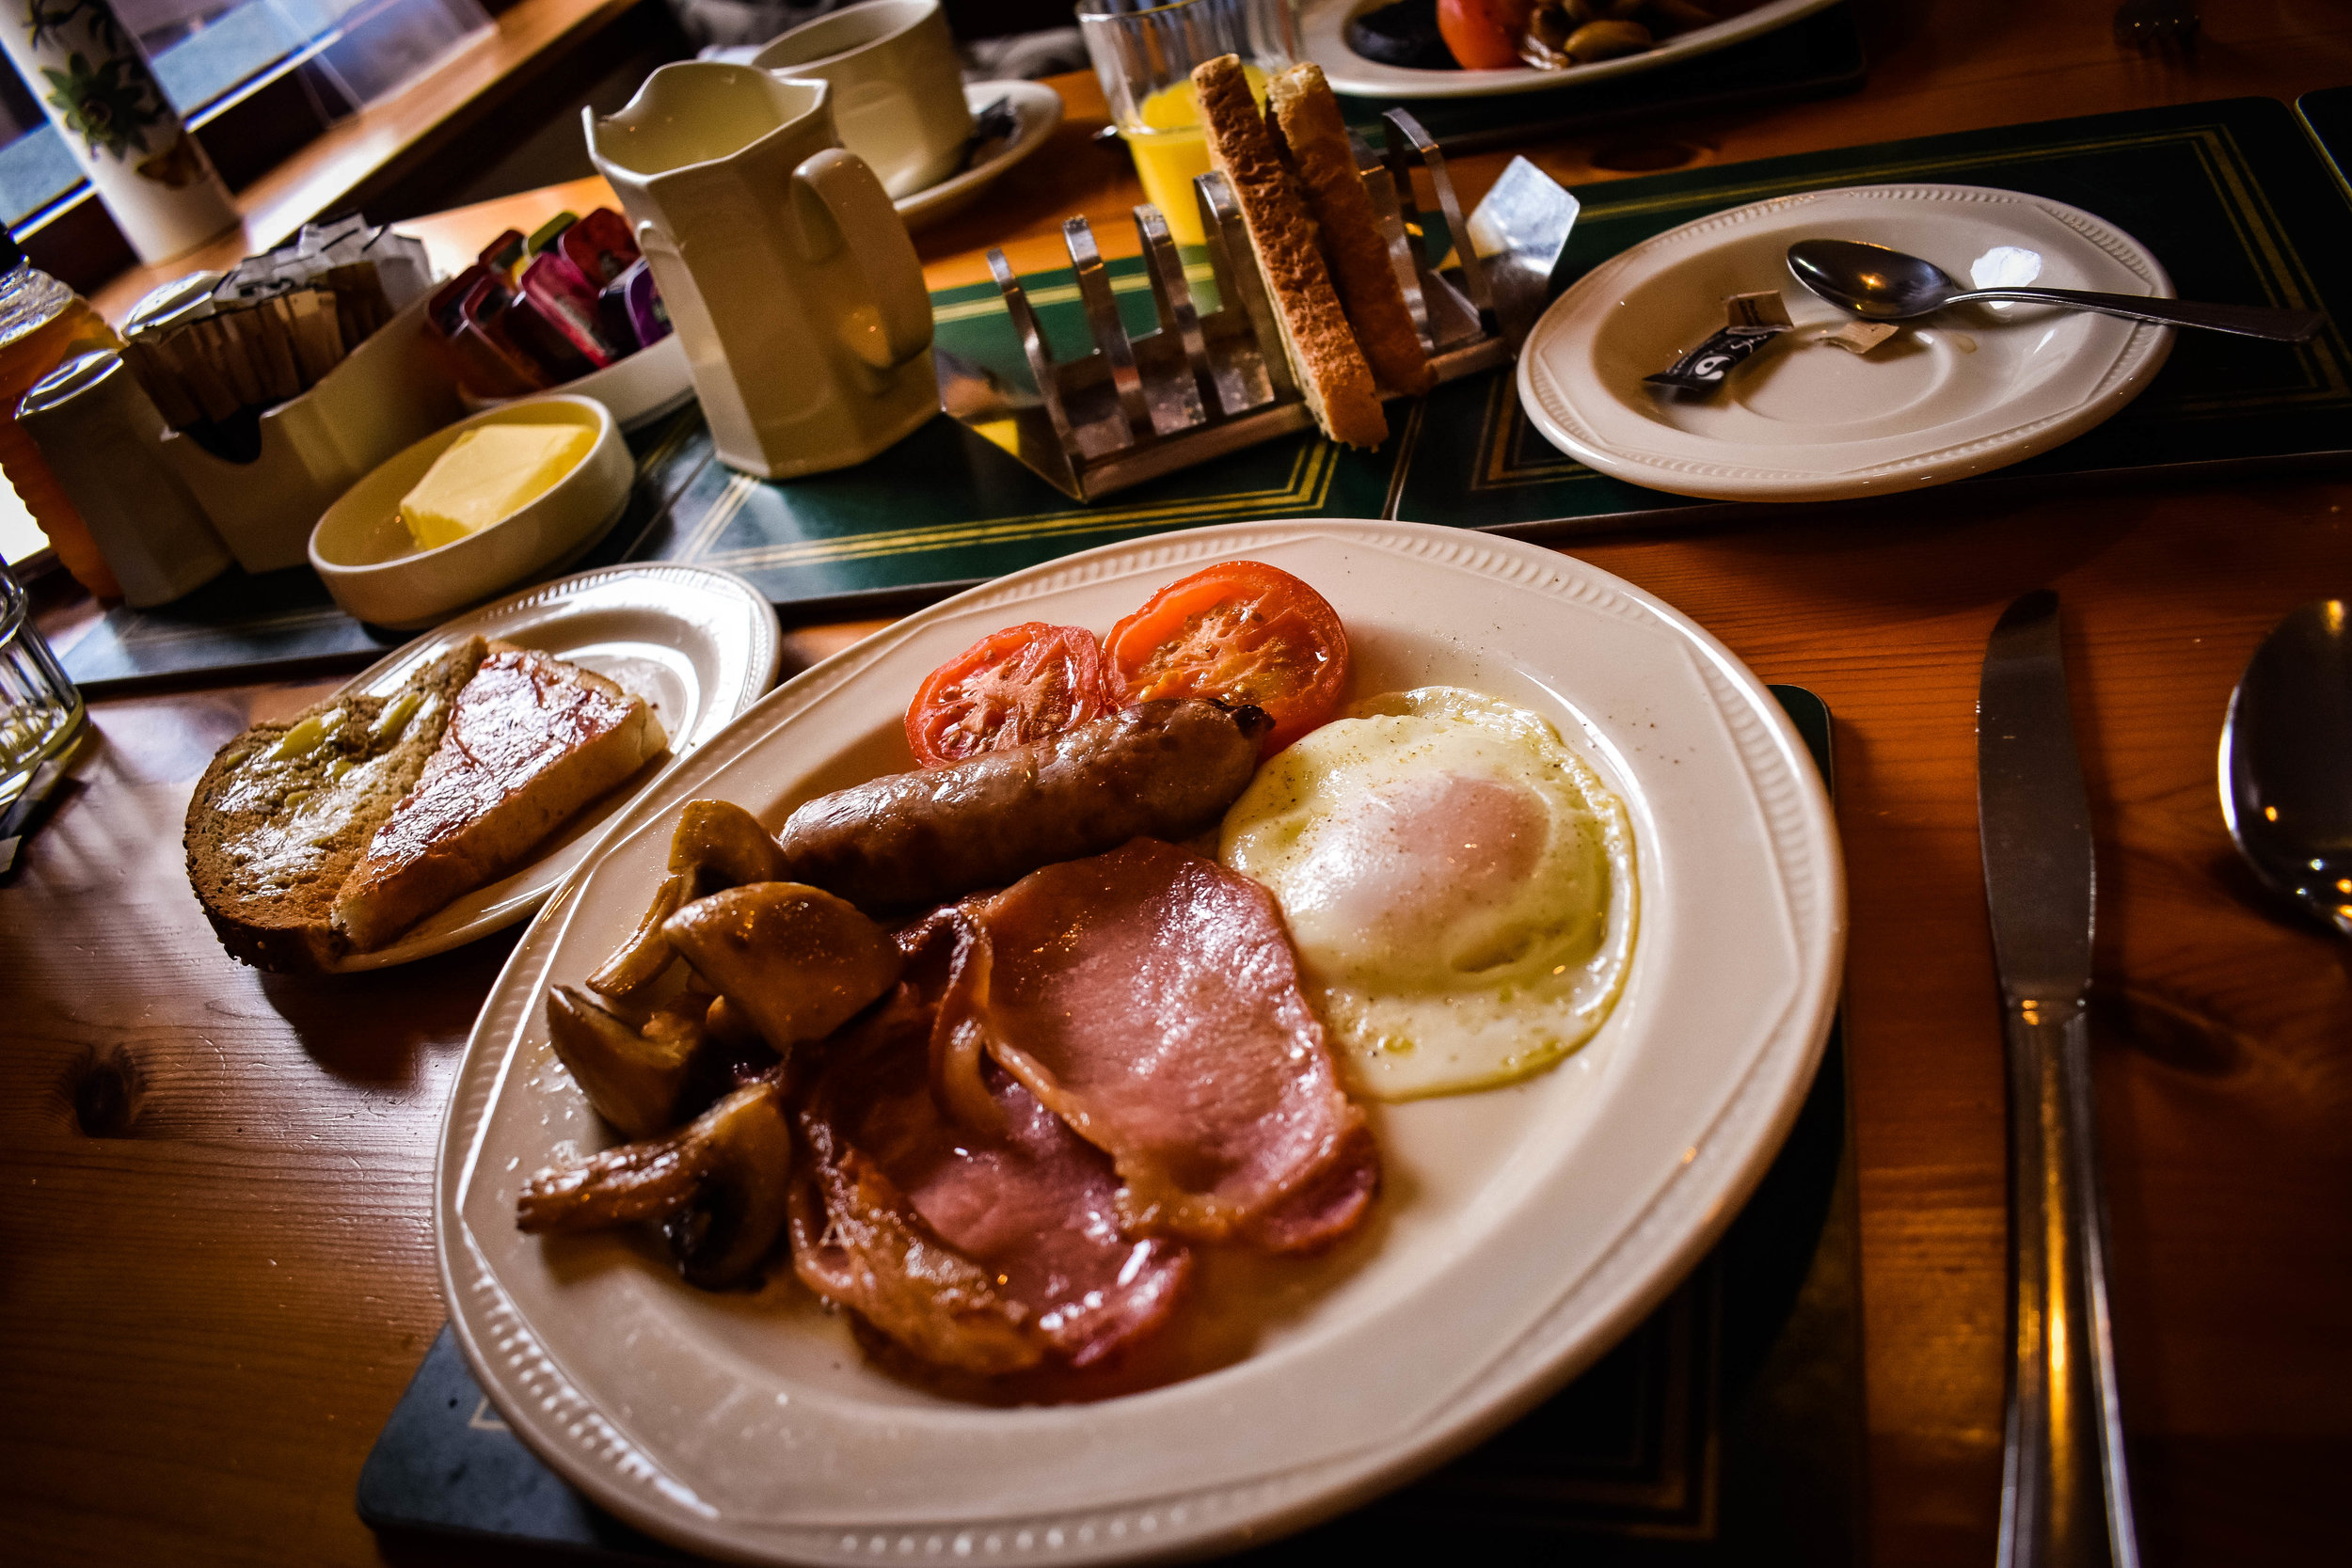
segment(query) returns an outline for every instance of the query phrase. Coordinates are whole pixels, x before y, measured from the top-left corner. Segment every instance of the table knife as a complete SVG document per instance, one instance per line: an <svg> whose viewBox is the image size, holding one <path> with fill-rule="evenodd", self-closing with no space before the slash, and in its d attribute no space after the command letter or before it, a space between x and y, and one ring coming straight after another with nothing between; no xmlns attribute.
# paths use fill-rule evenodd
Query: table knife
<svg viewBox="0 0 2352 1568"><path fill-rule="evenodd" d="M2008 1057L2014 1355L2008 1407L1999 1557L2000 1568L2137 1568L2137 1556L2115 1382L2106 1279L2107 1227L2099 1178L2086 1009L2090 980L2094 873L2088 800L2072 726L2056 594L2043 589L2019 597L1999 618L1985 657L1978 710L1979 828Z"/></svg>

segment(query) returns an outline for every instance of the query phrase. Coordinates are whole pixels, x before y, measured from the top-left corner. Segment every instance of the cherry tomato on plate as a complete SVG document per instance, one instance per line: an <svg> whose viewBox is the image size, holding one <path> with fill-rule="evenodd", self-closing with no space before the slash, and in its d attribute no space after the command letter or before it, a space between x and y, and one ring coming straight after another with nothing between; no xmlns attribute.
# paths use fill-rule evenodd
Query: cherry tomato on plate
<svg viewBox="0 0 2352 1568"><path fill-rule="evenodd" d="M1457 63L1466 70L1497 69L1523 65L1518 47L1534 8L1534 0L1438 0L1437 12L1439 34Z"/></svg>
<svg viewBox="0 0 2352 1568"><path fill-rule="evenodd" d="M1261 707L1275 721L1263 750L1268 756L1323 722L1339 705L1349 674L1349 645L1338 615L1322 596L1297 578L1260 562L1239 560L1210 566L1159 591L1144 607L1119 622L1104 644L1114 681L1123 681L1128 702L1172 697L1206 697Z"/></svg>
<svg viewBox="0 0 2352 1568"><path fill-rule="evenodd" d="M938 768L979 754L1043 739L1120 707L1124 699L1121 684L1107 673L1101 648L1089 629L1031 622L993 632L933 672L918 689L904 717L908 742L924 768Z"/></svg>

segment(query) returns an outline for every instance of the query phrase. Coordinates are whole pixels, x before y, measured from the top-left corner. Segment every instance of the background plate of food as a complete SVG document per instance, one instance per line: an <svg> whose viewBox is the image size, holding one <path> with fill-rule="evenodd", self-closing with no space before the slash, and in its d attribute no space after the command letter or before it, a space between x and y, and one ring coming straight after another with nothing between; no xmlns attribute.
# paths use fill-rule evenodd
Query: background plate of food
<svg viewBox="0 0 2352 1568"><path fill-rule="evenodd" d="M1300 46L1340 93L1391 100L1457 98L1532 92L1648 70L1723 48L1794 23L1836 0L1578 0L1566 5L1534 5L1517 0L1308 0L1299 16ZM1412 41L1403 51L1365 37L1362 20L1376 12L1391 13L1371 25ZM1466 56L1479 65L1431 69L1432 62ZM1425 30L1433 24L1440 30L1434 45L1427 41ZM1383 60L1364 52L1368 47L1390 56Z"/></svg>
<svg viewBox="0 0 2352 1568"><path fill-rule="evenodd" d="M437 1151L436 1234L459 1342L515 1432L599 1505L677 1544L738 1560L842 1563L930 1552L1068 1563L1201 1554L1305 1526L1432 1467L1532 1407L1637 1323L1720 1234L1773 1156L1809 1085L1836 1004L1844 944L1843 867L1821 782L1769 691L1702 628L1608 574L1531 546L1414 523L1319 521L1216 527L1088 552L989 584L903 620L781 687L635 802L529 930L477 1020ZM622 1144L631 1105L674 1101L663 1018L701 1042L800 1040L701 1095L684 1130ZM1137 1118L1212 1117L1263 1091L1267 1139L1321 1118L1322 1143L1140 1148ZM1042 711L1005 692L1091 690L1099 663L1130 705L1092 719L1056 701L1038 748L961 754L981 735ZM1224 705L1171 694L1164 680L1206 631L1263 656ZM826 985L756 982L765 923L816 921ZM1020 1248L1069 1256L1088 1237L1114 1249L1099 1290L1042 1280ZM667 1230L533 1228L600 1195ZM882 939L864 912L985 888ZM1059 1159L1075 1209L1066 1225L1038 1218L1039 1175ZM1134 1012L1124 1034L1063 1027L1111 995ZM1244 1189L1288 1160L1299 1181L1260 1199ZM987 800L1016 810L987 833L958 829ZM1101 832L1085 857L1053 863L1058 835ZM1161 809L1168 828L1095 855ZM913 1078L874 1090L892 1059Z"/></svg>

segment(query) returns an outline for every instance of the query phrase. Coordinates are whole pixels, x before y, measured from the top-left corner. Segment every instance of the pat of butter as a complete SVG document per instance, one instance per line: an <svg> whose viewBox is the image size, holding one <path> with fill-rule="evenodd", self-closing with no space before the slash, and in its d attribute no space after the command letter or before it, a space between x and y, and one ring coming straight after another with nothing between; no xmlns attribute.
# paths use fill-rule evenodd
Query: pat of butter
<svg viewBox="0 0 2352 1568"><path fill-rule="evenodd" d="M596 441L595 430L573 424L490 423L466 432L443 452L400 504L400 515L420 550L435 548L473 533L515 514L550 490L586 456Z"/></svg>

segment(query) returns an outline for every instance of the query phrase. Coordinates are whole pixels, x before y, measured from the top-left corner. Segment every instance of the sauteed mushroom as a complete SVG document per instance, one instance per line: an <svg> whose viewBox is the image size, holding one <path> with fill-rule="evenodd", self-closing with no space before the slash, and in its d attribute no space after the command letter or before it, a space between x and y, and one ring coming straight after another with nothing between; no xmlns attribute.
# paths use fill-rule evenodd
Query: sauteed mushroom
<svg viewBox="0 0 2352 1568"><path fill-rule="evenodd" d="M612 1000L628 1002L652 988L668 971L676 955L662 935L662 924L691 899L728 888L785 879L787 866L783 851L751 813L731 801L697 799L685 804L673 836L667 879L659 886L651 905L632 937L587 979L588 988Z"/></svg>
<svg viewBox="0 0 2352 1568"><path fill-rule="evenodd" d="M673 840L670 866L672 872L692 871L697 877L697 892L706 894L724 888L787 879L787 863L783 850L749 811L732 802L719 800L697 800L684 806Z"/></svg>
<svg viewBox="0 0 2352 1568"><path fill-rule="evenodd" d="M1587 63L1642 52L1653 47L1654 40L1648 29L1638 23L1626 20L1602 20L1586 24L1570 34L1562 50L1579 63Z"/></svg>
<svg viewBox="0 0 2352 1568"><path fill-rule="evenodd" d="M1654 46L1659 38L1711 24L1718 19L1696 0L1561 0L1537 5L1529 14L1518 48L1523 60L1541 69L1557 70L1646 51Z"/></svg>
<svg viewBox="0 0 2352 1568"><path fill-rule="evenodd" d="M628 1139L653 1138L675 1126L681 1098L697 1051L705 1042L704 1031L691 1015L664 1008L642 1030L605 1009L578 989L561 985L549 992L547 1006L552 1041L556 1052L596 1112Z"/></svg>
<svg viewBox="0 0 2352 1568"><path fill-rule="evenodd" d="M694 878L691 872L675 872L660 883L651 905L632 936L585 979L588 987L602 996L625 1002L653 987L669 971L676 957L661 935L661 925L692 895Z"/></svg>
<svg viewBox="0 0 2352 1568"><path fill-rule="evenodd" d="M721 892L688 904L662 924L669 944L727 1002L729 1010L747 1016L772 1048L784 1053L795 1043L828 1036L888 990L903 970L904 957L886 932L849 903L819 889L795 882L765 881Z"/></svg>
<svg viewBox="0 0 2352 1568"><path fill-rule="evenodd" d="M732 1092L672 1137L624 1144L600 1152L578 1167L540 1172L526 1184L518 1202L517 1224L529 1233L570 1233L660 1219L674 1259L687 1282L710 1290L750 1282L782 1233L787 1211L792 1148L782 1092L775 1083L763 1080Z"/></svg>

